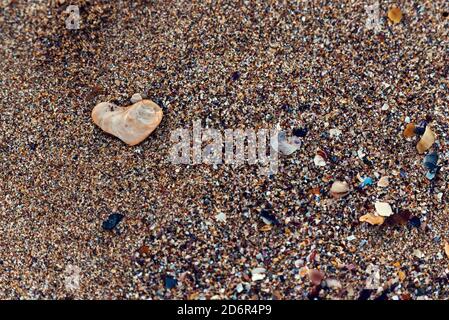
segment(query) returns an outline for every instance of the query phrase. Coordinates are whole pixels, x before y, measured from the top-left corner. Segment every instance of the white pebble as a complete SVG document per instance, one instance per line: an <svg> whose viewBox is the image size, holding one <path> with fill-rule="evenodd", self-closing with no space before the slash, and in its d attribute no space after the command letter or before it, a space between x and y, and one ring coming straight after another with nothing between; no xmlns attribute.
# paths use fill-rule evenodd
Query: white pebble
<svg viewBox="0 0 449 320"><path fill-rule="evenodd" d="M131 103L133 103L133 104L142 100L143 100L143 99L140 93L138 93L134 94L131 98Z"/></svg>

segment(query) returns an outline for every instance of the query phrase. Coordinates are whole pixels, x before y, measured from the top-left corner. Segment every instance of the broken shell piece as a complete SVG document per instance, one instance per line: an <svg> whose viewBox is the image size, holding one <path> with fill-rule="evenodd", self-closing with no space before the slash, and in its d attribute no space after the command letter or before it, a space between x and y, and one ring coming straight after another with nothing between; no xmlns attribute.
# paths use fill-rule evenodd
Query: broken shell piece
<svg viewBox="0 0 449 320"><path fill-rule="evenodd" d="M437 165L439 156L437 152L434 151L426 155L423 162L423 166L429 171L426 174L427 179L431 180L435 177L439 170L439 166Z"/></svg>
<svg viewBox="0 0 449 320"><path fill-rule="evenodd" d="M348 194L350 189L348 183L346 182L339 181L335 181L332 186L330 190L331 193L334 198L340 198Z"/></svg>
<svg viewBox="0 0 449 320"><path fill-rule="evenodd" d="M391 208L390 204L389 204L385 202L376 202L375 204L375 208L378 215L385 217L387 217L393 214L392 208Z"/></svg>
<svg viewBox="0 0 449 320"><path fill-rule="evenodd" d="M343 132L339 129L334 128L329 130L330 137L339 137L342 133Z"/></svg>
<svg viewBox="0 0 449 320"><path fill-rule="evenodd" d="M445 244L444 249L447 257L449 258L449 243L447 242L445 242Z"/></svg>
<svg viewBox="0 0 449 320"><path fill-rule="evenodd" d="M131 104L132 102L133 104L138 102L144 99L143 98L141 95L142 94L137 93L133 95L130 100L131 100Z"/></svg>
<svg viewBox="0 0 449 320"><path fill-rule="evenodd" d="M370 213L369 213L360 217L359 220L361 222L366 222L372 225L381 225L384 223L385 219L384 217L380 216L376 216Z"/></svg>
<svg viewBox="0 0 449 320"><path fill-rule="evenodd" d="M326 163L324 159L321 155L317 154L316 156L315 154L314 160L314 164L317 166L323 167L326 166Z"/></svg>
<svg viewBox="0 0 449 320"><path fill-rule="evenodd" d="M310 269L308 273L309 277L310 280L312 284L316 286L321 284L322 280L324 279L324 275L321 271L314 269Z"/></svg>
<svg viewBox="0 0 449 320"><path fill-rule="evenodd" d="M226 222L226 214L222 212L218 213L215 217L216 221L221 222Z"/></svg>
<svg viewBox="0 0 449 320"><path fill-rule="evenodd" d="M403 134L405 138L409 138L415 136L415 124L411 123L408 123L403 133Z"/></svg>
<svg viewBox="0 0 449 320"><path fill-rule="evenodd" d="M426 174L426 178L429 180L430 180L434 179L438 171L438 169L430 171L429 170Z"/></svg>
<svg viewBox="0 0 449 320"><path fill-rule="evenodd" d="M424 258L425 255L424 254L421 250L417 249L416 248L413 252L413 255L420 259Z"/></svg>
<svg viewBox="0 0 449 320"><path fill-rule="evenodd" d="M143 100L127 107L120 107L108 102L103 102L95 106L92 112L92 118L95 124L99 126L102 130L119 138L129 145L133 146L143 141L147 136L153 132L160 123L162 119L163 113L160 107L150 100Z"/></svg>
<svg viewBox="0 0 449 320"><path fill-rule="evenodd" d="M330 288L331 289L337 290L342 289L342 285L341 282L336 279L332 278L333 279L326 279L325 282L326 287Z"/></svg>
<svg viewBox="0 0 449 320"><path fill-rule="evenodd" d="M359 186L361 188L365 188L363 187L369 186L373 184L373 181L371 177L365 177L362 182Z"/></svg>
<svg viewBox="0 0 449 320"><path fill-rule="evenodd" d="M436 169L438 166L437 167L438 159L439 157L437 152L434 151L426 155L423 161L423 166L427 169L432 171Z"/></svg>
<svg viewBox="0 0 449 320"><path fill-rule="evenodd" d="M435 141L435 135L428 125L421 139L416 146L419 154L421 154L428 150L434 143Z"/></svg>
<svg viewBox="0 0 449 320"><path fill-rule="evenodd" d="M394 7L390 9L387 14L388 18L394 23L398 23L401 21L402 17L402 13L401 9L397 7Z"/></svg>
<svg viewBox="0 0 449 320"><path fill-rule="evenodd" d="M290 155L299 149L301 145L301 141L297 138L295 137L288 139L287 139L285 131L280 131L274 138L271 142L271 146L276 152L281 153L285 155Z"/></svg>
<svg viewBox="0 0 449 320"><path fill-rule="evenodd" d="M252 281L257 281L262 280L264 279L266 275L265 276L266 269L262 267L258 267L251 270L252 277Z"/></svg>
<svg viewBox="0 0 449 320"><path fill-rule="evenodd" d="M357 152L358 157L361 159L363 159L366 155L363 150L363 148L360 148Z"/></svg>
<svg viewBox="0 0 449 320"><path fill-rule="evenodd" d="M382 187L388 187L389 185L389 177L387 176L385 176L380 178L377 184L377 186Z"/></svg>

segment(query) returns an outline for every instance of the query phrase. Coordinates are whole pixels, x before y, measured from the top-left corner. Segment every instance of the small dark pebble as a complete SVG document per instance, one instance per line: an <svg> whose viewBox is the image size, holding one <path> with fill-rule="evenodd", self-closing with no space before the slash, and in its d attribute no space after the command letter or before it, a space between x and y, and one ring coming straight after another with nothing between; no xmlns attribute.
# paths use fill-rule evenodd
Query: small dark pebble
<svg viewBox="0 0 449 320"><path fill-rule="evenodd" d="M174 278L171 276L165 276L164 282L165 284L165 288L170 289L171 289L177 286L178 281Z"/></svg>
<svg viewBox="0 0 449 320"><path fill-rule="evenodd" d="M287 112L290 112L288 113L292 112L292 108L287 104L283 104L285 105L282 105L282 109Z"/></svg>
<svg viewBox="0 0 449 320"><path fill-rule="evenodd" d="M35 143L30 143L29 146L30 150L35 151L37 146Z"/></svg>
<svg viewBox="0 0 449 320"><path fill-rule="evenodd" d="M211 201L208 197L204 197L203 200L203 204L207 206L211 204Z"/></svg>
<svg viewBox="0 0 449 320"><path fill-rule="evenodd" d="M372 291L373 290L367 289L363 289L360 293L358 299L359 300L367 300L371 297Z"/></svg>
<svg viewBox="0 0 449 320"><path fill-rule="evenodd" d="M363 160L364 164L368 165L369 166L373 166L373 162L366 157L364 157Z"/></svg>
<svg viewBox="0 0 449 320"><path fill-rule="evenodd" d="M426 128L428 123L428 121L424 120L423 120L419 123L419 127Z"/></svg>
<svg viewBox="0 0 449 320"><path fill-rule="evenodd" d="M425 121L421 121L419 125L415 128L415 134L419 135L423 135L427 126L427 122Z"/></svg>
<svg viewBox="0 0 449 320"><path fill-rule="evenodd" d="M232 80L235 81L239 80L240 78L240 72L237 71L233 73L231 77Z"/></svg>
<svg viewBox="0 0 449 320"><path fill-rule="evenodd" d="M306 128L297 128L293 129L293 135L297 137L301 137L302 138L306 136L308 132L308 129Z"/></svg>
<svg viewBox="0 0 449 320"><path fill-rule="evenodd" d="M419 218L415 216L413 217L409 220L410 225L413 227L419 228L421 226L421 222Z"/></svg>
<svg viewBox="0 0 449 320"><path fill-rule="evenodd" d="M311 300L318 300L319 298L319 293L321 289L321 286L319 285L312 287L308 293L307 297Z"/></svg>
<svg viewBox="0 0 449 320"><path fill-rule="evenodd" d="M302 112L307 110L311 108L311 105L309 104L301 104L298 106L298 110Z"/></svg>
<svg viewBox="0 0 449 320"><path fill-rule="evenodd" d="M270 214L270 210L266 209L262 209L260 213L260 217L265 219L269 221L271 223L275 225L279 224L279 222L275 216L271 213Z"/></svg>
<svg viewBox="0 0 449 320"><path fill-rule="evenodd" d="M102 227L104 230L108 230L109 231L114 229L122 219L123 219L124 215L115 213L117 214L112 214L103 222Z"/></svg>
<svg viewBox="0 0 449 320"><path fill-rule="evenodd" d="M415 134L419 135L423 135L425 131L425 128L420 127L416 127L414 133L415 131Z"/></svg>
<svg viewBox="0 0 449 320"><path fill-rule="evenodd" d="M388 297L388 292L384 291L383 293L382 291L382 294L374 299L374 300L379 301L384 301L389 300Z"/></svg>
<svg viewBox="0 0 449 320"><path fill-rule="evenodd" d="M332 158L330 158L333 163L338 163L339 159L340 158L334 155L332 156L330 157Z"/></svg>
<svg viewBox="0 0 449 320"><path fill-rule="evenodd" d="M364 100L363 97L362 97L358 95L358 97L357 95L354 99L359 105L363 104Z"/></svg>

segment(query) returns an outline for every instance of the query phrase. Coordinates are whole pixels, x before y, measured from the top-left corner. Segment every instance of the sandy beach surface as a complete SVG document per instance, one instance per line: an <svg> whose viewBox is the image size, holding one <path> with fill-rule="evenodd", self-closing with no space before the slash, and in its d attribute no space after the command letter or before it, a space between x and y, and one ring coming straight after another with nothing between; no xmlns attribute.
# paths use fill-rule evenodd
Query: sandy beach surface
<svg viewBox="0 0 449 320"><path fill-rule="evenodd" d="M449 259L443 248L449 239L448 180L448 57L449 3L443 0L427 1L379 1L378 31L367 28L367 9L374 1L230 1L75 1L0 0L0 299L449 299ZM198 119L202 126L219 130L275 128L278 124L289 134L297 134L302 146L292 154L279 156L279 171L272 175L261 175L257 165L174 164L169 161L172 131L182 128L190 130ZM103 131L90 119L93 106L107 100L126 107L134 93L140 93L157 103L165 112L161 124L143 143L132 147ZM421 136L403 137L407 123L432 128L437 140L425 154L417 154L416 145ZM376 200L389 203L394 213L381 226L359 221L364 214L374 213ZM422 163L426 153L437 151L440 169L436 177L429 181ZM79 6L80 29L69 29L66 25L68 4ZM338 200L328 192L335 181L347 181L350 193ZM124 217L112 230L104 230L103 223L113 213ZM386 13L395 4L403 12L400 23L393 23ZM389 176L388 187L377 187L380 177ZM326 162L322 167L314 163L317 154ZM372 178L372 185L359 186L364 178Z"/></svg>

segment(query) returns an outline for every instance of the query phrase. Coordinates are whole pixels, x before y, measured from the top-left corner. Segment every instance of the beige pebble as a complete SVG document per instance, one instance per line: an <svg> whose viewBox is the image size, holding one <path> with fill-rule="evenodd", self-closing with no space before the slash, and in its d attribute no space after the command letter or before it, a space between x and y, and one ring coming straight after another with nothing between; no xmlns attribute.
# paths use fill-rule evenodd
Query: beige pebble
<svg viewBox="0 0 449 320"><path fill-rule="evenodd" d="M143 98L141 94L139 93L137 93L133 95L130 100L133 104L138 102L142 100L143 100Z"/></svg>
<svg viewBox="0 0 449 320"><path fill-rule="evenodd" d="M382 187L388 187L389 185L389 177L387 176L385 176L380 178L377 184L377 186Z"/></svg>

